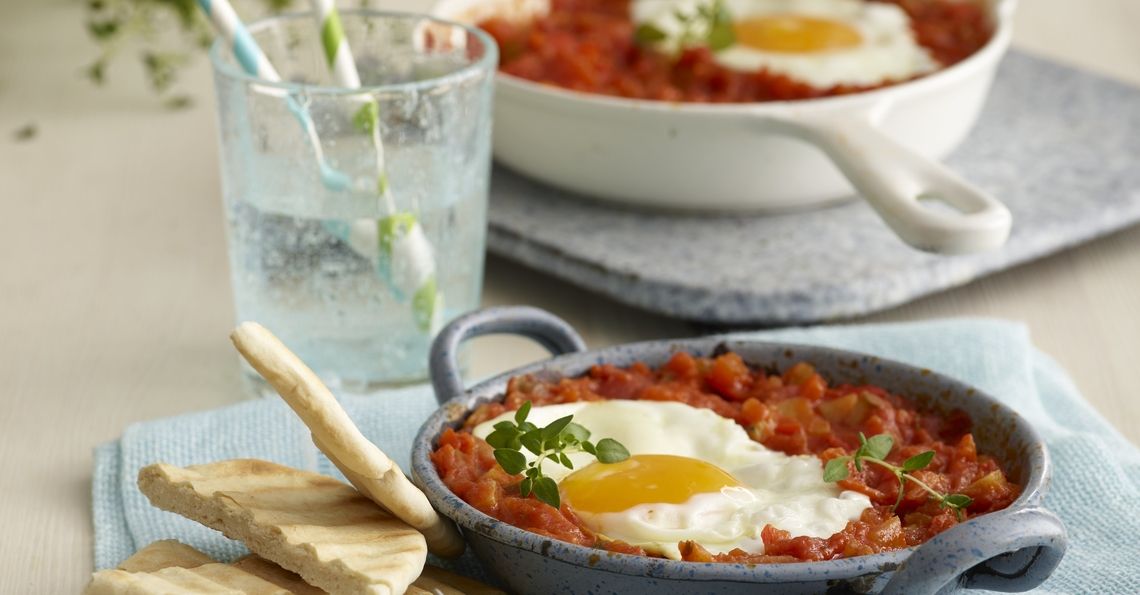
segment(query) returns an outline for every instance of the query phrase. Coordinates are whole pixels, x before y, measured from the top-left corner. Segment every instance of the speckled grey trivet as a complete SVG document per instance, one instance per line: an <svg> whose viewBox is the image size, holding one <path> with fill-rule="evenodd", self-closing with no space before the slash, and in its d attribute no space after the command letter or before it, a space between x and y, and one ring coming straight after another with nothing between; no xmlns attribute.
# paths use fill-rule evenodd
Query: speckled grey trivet
<svg viewBox="0 0 1140 595"><path fill-rule="evenodd" d="M816 211L761 217L699 217L628 211L576 199L497 167L493 177L489 245L492 251L624 302L667 315L713 323L778 323L811 322L863 314L897 305L1091 239L1140 221L1140 89L1017 52L1006 57L981 120L971 136L948 161L954 169L1000 198L1014 213L1014 229L1007 246L997 253L943 258L906 248L861 200Z"/></svg>

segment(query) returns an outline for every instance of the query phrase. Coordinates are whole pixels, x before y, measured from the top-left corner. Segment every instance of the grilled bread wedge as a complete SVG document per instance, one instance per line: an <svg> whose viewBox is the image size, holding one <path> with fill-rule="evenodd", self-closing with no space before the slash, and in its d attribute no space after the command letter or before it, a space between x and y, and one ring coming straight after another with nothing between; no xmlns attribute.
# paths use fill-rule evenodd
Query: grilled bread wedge
<svg viewBox="0 0 1140 595"><path fill-rule="evenodd" d="M143 548L122 562L117 569L135 573L144 572L151 572L165 568L173 567L192 568L202 565L217 562L214 559L190 546L174 540L163 540L154 542Z"/></svg>
<svg viewBox="0 0 1140 595"><path fill-rule="evenodd" d="M341 471L357 489L397 517L423 533L432 553L444 557L456 557L463 552L465 544L453 523L434 510L421 490L415 486L389 457L362 434L328 389L311 370L272 333L255 322L244 322L231 333L231 340L245 359L278 393L310 429L314 442Z"/></svg>
<svg viewBox="0 0 1140 595"><path fill-rule="evenodd" d="M287 590L295 595L326 595L326 591L310 585L299 576L257 555L248 555L233 562L233 566L263 579Z"/></svg>
<svg viewBox="0 0 1140 595"><path fill-rule="evenodd" d="M96 572L84 595L162 595L191 593L214 594L284 595L294 592L246 571L219 563L191 547L172 540L154 542L126 560L116 569Z"/></svg>
<svg viewBox="0 0 1140 595"><path fill-rule="evenodd" d="M185 516L243 542L254 553L300 575L309 584L339 595L399 595L405 592L424 567L427 550L423 535L382 509L348 485L328 477L259 460L241 459L182 468L159 463L145 467L139 472L139 487L155 506Z"/></svg>
<svg viewBox="0 0 1140 595"><path fill-rule="evenodd" d="M124 561L114 570L96 572L84 595L152 595L172 593L198 592L287 593L294 595L326 595L326 591L307 584L300 576L256 555L247 555L229 566L260 579L265 582L253 581L247 577L217 569L216 561L200 551L174 540L164 540L151 543ZM505 595L504 592L469 578L432 566L426 566L404 595ZM179 568L188 572L165 570L172 568Z"/></svg>
<svg viewBox="0 0 1140 595"><path fill-rule="evenodd" d="M211 563L191 568L171 567L149 572L133 573L121 570L106 570L95 574L84 595L180 595L184 594L229 595L289 595L290 591L260 578L228 565L217 563Z"/></svg>

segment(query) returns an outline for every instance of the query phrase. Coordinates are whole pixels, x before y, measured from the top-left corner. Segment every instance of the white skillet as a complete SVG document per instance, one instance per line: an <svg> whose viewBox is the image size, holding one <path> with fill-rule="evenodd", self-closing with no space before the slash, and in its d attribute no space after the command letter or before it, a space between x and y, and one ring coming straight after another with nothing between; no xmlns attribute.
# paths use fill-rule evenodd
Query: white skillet
<svg viewBox="0 0 1140 595"><path fill-rule="evenodd" d="M499 162L530 177L573 192L630 206L702 212L767 212L818 206L861 194L900 238L918 249L947 254L983 251L1000 247L1008 239L1012 215L1002 203L937 162L961 142L975 122L1002 56L1009 47L1015 0L987 0L996 34L979 52L955 66L917 80L865 93L804 101L717 105L633 100L565 90L498 73L494 114L494 155ZM548 11L548 0L440 0L435 15L471 24L496 14L522 20ZM926 199L936 199L953 208L931 208Z"/></svg>

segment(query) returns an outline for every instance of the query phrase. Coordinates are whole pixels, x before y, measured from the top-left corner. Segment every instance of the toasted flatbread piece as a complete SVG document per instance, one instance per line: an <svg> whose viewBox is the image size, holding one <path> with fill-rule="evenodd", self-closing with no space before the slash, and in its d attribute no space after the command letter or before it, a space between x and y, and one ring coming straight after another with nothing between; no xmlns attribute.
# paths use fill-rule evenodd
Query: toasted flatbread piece
<svg viewBox="0 0 1140 595"><path fill-rule="evenodd" d="M306 583L300 576L256 555L249 555L234 562L232 566L259 577L280 587L295 595L327 595L325 591ZM422 576L405 591L405 595L451 595L455 592L441 591L437 593L430 590L425 590L416 586L423 577Z"/></svg>
<svg viewBox="0 0 1140 595"><path fill-rule="evenodd" d="M463 595L507 595L503 591L475 580L438 567L427 565L413 584L431 593L435 588L445 595L457 593Z"/></svg>
<svg viewBox="0 0 1140 595"><path fill-rule="evenodd" d="M296 595L326 595L326 591L308 584L298 575L282 568L276 564L256 555L248 555L234 562L232 566L259 577L287 590Z"/></svg>
<svg viewBox="0 0 1140 595"><path fill-rule="evenodd" d="M150 572L170 567L192 568L216 562L217 561L190 546L174 540L160 540L152 543L137 552L119 564L118 569L133 573Z"/></svg>
<svg viewBox="0 0 1140 595"><path fill-rule="evenodd" d="M118 569L101 571L94 574L91 582L85 591L85 595L168 595L190 593L240 595L290 595L290 591L258 577L228 565L217 563L209 563L190 568L173 566L148 572L130 572Z"/></svg>
<svg viewBox="0 0 1140 595"><path fill-rule="evenodd" d="M222 584L214 580L218 572L210 572L206 575L196 572L179 572L183 570L194 569L216 563L213 559L191 547L173 540L164 540L152 543L125 560L114 570L106 570L95 573L84 593L89 595L112 594L127 594L134 595L197 592L214 593L240 593L238 583ZM261 593L274 586L262 584L256 592ZM179 571L165 570L178 567Z"/></svg>
<svg viewBox="0 0 1140 595"><path fill-rule="evenodd" d="M139 487L155 506L185 516L243 542L251 551L301 576L307 583L339 595L401 595L424 567L427 550L423 535L400 520L393 517L351 487L331 478L263 461L244 459L181 468L163 464L149 465L139 472Z"/></svg>
<svg viewBox="0 0 1140 595"><path fill-rule="evenodd" d="M271 587L239 577L225 584L218 584L217 579L226 580L228 576L220 576L213 566L198 572L199 576L190 577L182 573L158 573L156 577L124 576L124 572L133 575L151 573L174 567L193 569L215 564L215 560L200 551L174 540L164 540L151 543L121 563L116 571L102 571L96 574L86 593L92 595L103 593L129 593L133 595L151 595L158 593L184 592L185 588L202 588L201 578L213 578L214 584L205 586L216 592L235 592L242 584L253 586L257 594ZM426 566L404 595L506 595L504 592L471 579L434 566ZM325 591L306 583L300 576L256 555L252 554L233 562L230 566L268 582L293 595L327 595Z"/></svg>
<svg viewBox="0 0 1140 595"><path fill-rule="evenodd" d="M298 577L262 559L257 558L265 567L274 569L282 576L292 577L296 584L283 585L236 565L223 565L198 550L174 540L163 540L151 543L121 563L117 569L96 572L84 594L89 595L112 594L147 595L163 595L173 593L237 593L253 595L325 595L324 591L308 585Z"/></svg>
<svg viewBox="0 0 1140 595"><path fill-rule="evenodd" d="M238 350L256 371L274 388L310 429L315 443L344 474L357 489L397 517L423 533L433 554L445 557L455 557L463 552L465 545L454 524L434 510L421 490L412 484L396 464L360 432L328 389L310 369L269 331L257 323L245 321L231 333L231 339Z"/></svg>
<svg viewBox="0 0 1140 595"><path fill-rule="evenodd" d="M405 595L506 595L505 592L471 579L440 568L428 565L408 589ZM325 595L325 591L307 584L297 575L284 569L269 561L253 554L235 561L232 565L286 589L297 595Z"/></svg>

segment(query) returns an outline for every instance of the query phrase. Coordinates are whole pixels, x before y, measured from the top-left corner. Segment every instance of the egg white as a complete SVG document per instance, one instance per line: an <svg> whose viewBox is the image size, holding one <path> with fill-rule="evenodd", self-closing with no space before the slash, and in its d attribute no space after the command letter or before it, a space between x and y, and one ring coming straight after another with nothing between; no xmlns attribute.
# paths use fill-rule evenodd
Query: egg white
<svg viewBox="0 0 1140 595"><path fill-rule="evenodd" d="M939 64L916 40L911 29L908 15L896 5L862 0L724 0L734 20L773 15L803 15L844 23L859 32L863 42L855 47L808 53L792 53L765 51L737 44L714 53L716 62L727 68L743 71L767 70L824 89L839 85L870 86L910 78L938 70ZM635 24L651 24L666 34L666 39L657 46L664 51L674 52L680 49L678 38L685 29L676 16L676 11L688 15L696 14L698 7L713 0L634 0L631 5L631 17Z"/></svg>
<svg viewBox="0 0 1140 595"><path fill-rule="evenodd" d="M720 492L699 494L680 504L646 503L618 512L596 514L575 511L589 528L609 538L621 540L673 559L680 559L678 542L692 539L714 553L740 548L753 553L764 552L760 533L767 523L798 536L827 537L842 530L850 520L857 520L871 502L864 494L841 490L834 484L823 481L820 459L812 455L791 456L769 449L750 439L742 427L714 412L674 402L609 400L534 407L527 419L540 427L568 414L592 432L591 439L612 438L622 443L632 454L665 454L699 459L720 467L738 480L744 487L723 488ZM512 411L476 426L473 434L484 439L498 422L512 417ZM558 481L573 472L548 460L543 462L543 472ZM577 470L594 461L593 456L579 452L570 457ZM528 460L535 458L527 451Z"/></svg>

